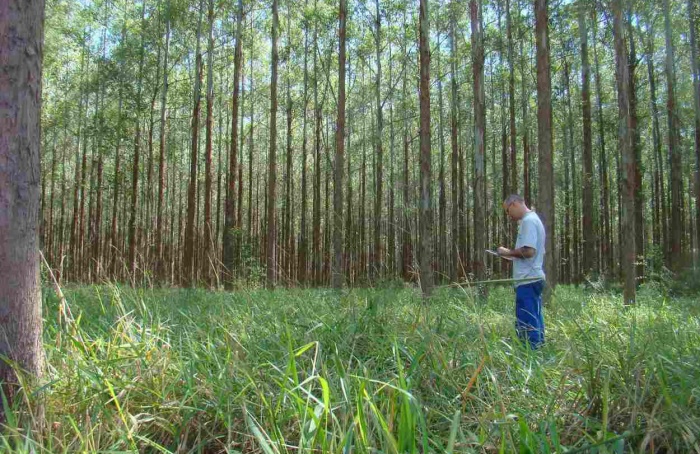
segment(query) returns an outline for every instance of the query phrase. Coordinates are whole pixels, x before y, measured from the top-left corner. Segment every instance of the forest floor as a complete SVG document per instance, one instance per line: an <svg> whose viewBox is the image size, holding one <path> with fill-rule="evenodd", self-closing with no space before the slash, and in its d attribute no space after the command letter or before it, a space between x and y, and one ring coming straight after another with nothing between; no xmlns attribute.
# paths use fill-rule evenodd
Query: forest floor
<svg viewBox="0 0 700 454"><path fill-rule="evenodd" d="M623 309L620 294L560 286L545 312L547 344L533 353L514 340L513 289L493 288L486 304L477 303L469 290L441 288L427 306L413 288L388 288L368 290L240 290L235 292L171 289L132 289L114 286L70 287L64 289L74 322L60 316L59 301L49 288L44 292L45 344L48 368L45 386L25 399L19 418L11 418L0 445L4 452L127 452L198 453L251 452L277 453L316 452L394 453L413 452L700 452L700 305L696 296L669 296L662 287L648 284L640 289L637 306ZM42 434L27 429L40 397L43 401L47 425Z"/></svg>

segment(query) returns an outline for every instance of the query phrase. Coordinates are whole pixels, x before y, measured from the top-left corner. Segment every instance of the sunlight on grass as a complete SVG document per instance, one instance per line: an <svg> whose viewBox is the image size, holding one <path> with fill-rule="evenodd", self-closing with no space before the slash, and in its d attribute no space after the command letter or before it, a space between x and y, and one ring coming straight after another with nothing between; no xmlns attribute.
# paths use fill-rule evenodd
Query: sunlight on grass
<svg viewBox="0 0 700 454"><path fill-rule="evenodd" d="M512 290L494 288L487 305L477 305L468 290L442 289L427 306L413 289L332 290L255 290L230 293L195 290L142 290L106 286L65 289L76 322L59 321L57 298L45 291L45 340L48 368L47 383L22 403L0 442L4 452L251 452L278 453L301 452L535 452L643 452L661 448L678 452L698 451L700 428L700 310L694 299L668 299L653 288L642 289L637 307L623 309L618 296L560 287L552 305L546 309L547 344L541 351L531 352L514 341ZM31 429L31 408L43 398L47 424L43 433Z"/></svg>

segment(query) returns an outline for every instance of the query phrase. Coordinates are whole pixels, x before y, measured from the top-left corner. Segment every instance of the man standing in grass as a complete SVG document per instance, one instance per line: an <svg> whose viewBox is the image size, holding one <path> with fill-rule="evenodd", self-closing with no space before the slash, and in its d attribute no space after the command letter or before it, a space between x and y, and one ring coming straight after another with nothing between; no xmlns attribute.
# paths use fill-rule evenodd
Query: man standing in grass
<svg viewBox="0 0 700 454"><path fill-rule="evenodd" d="M542 311L542 294L545 284L544 262L545 252L545 230L542 222L537 214L528 208L522 196L513 194L504 201L503 207L507 215L513 220L518 222L518 234L514 250L500 246L497 251L501 257L511 259L513 263L513 275L516 298L516 330L519 338L529 344L531 348L538 349L544 342L544 321Z"/></svg>

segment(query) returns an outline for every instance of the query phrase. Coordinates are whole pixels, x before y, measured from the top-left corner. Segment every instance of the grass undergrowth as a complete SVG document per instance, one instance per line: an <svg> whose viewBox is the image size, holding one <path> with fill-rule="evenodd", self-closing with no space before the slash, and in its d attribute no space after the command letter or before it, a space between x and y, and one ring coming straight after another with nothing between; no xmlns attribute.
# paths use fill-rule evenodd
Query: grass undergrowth
<svg viewBox="0 0 700 454"><path fill-rule="evenodd" d="M636 307L622 308L620 296L562 286L545 312L547 344L533 353L514 340L513 291L507 288L492 289L487 304L476 303L470 291L443 288L425 305L416 290L405 288L335 291L322 289L240 290L233 293L175 289L133 289L114 286L64 288L75 322L59 319L59 301L50 290L44 291L45 343L48 370L43 386L23 398L0 439L0 451L45 453L90 452L233 453L238 452L287 453L310 452L364 453L445 452L509 452L532 453L565 452L700 452L700 306L693 297L669 298L651 287L641 289ZM32 429L31 409L43 402L46 424L43 430Z"/></svg>

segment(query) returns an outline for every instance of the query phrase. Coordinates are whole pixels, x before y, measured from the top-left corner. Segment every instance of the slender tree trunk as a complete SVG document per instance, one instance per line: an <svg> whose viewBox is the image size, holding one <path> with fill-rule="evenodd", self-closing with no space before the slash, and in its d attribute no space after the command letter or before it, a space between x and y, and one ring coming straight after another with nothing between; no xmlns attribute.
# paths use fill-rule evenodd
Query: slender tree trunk
<svg viewBox="0 0 700 454"><path fill-rule="evenodd" d="M618 125L618 144L621 160L621 186L623 200L621 218L623 234L621 248L623 252L621 265L624 279L624 305L634 304L636 296L636 285L635 262L636 257L634 205L635 177L634 151L632 149L632 127L630 115L629 86L630 77L629 72L627 47L624 33L625 27L623 21L621 0L613 0L612 7L616 62L616 74L618 97L619 120Z"/></svg>
<svg viewBox="0 0 700 454"><path fill-rule="evenodd" d="M583 203L583 273L584 277L590 277L594 271L595 257L595 239L597 235L597 228L593 221L594 215L593 192L593 169L592 146L591 110L590 87L590 66L588 52L588 32L586 26L586 11L583 2L579 9L579 27L581 42L581 50L582 70L581 74L582 84L583 138L583 168L582 181Z"/></svg>
<svg viewBox="0 0 700 454"><path fill-rule="evenodd" d="M253 185L254 146L254 131L255 119L254 84L253 61L253 40L251 40L251 44L249 61L250 67L250 96L251 100L250 113L250 137L248 163L248 199L247 234L248 236L247 240L254 254L255 249L253 246L255 223L253 219L253 193L255 189ZM251 35L253 31L254 19L251 14Z"/></svg>
<svg viewBox="0 0 700 454"><path fill-rule="evenodd" d="M375 279L381 275L383 252L381 240L382 201L383 193L383 117L381 97L382 66L381 63L381 17L379 0L375 0L376 11L375 28L376 74L375 87L376 113L377 128L375 138L376 154L375 197L373 222L374 226L374 243L372 252L370 255L370 271L372 279Z"/></svg>
<svg viewBox="0 0 700 454"><path fill-rule="evenodd" d="M443 112L443 95L441 59L440 58L441 52L437 48L438 97L439 110L438 119L438 132L440 152L439 157L439 170L438 183L439 187L438 200L438 216L439 228L435 230L438 237L437 259L436 262L438 274L438 279L442 279L446 276L450 275L450 263L446 252L447 242L446 197L444 156L445 158L445 145L443 123L444 125ZM441 41L440 33L438 33L438 42Z"/></svg>
<svg viewBox="0 0 700 454"><path fill-rule="evenodd" d="M278 0L273 0L271 68L271 97L270 120L270 146L268 159L269 163L268 178L267 237L266 264L267 262L267 288L274 288L278 277L277 251L276 236L276 149L277 131L276 127L277 113L277 92L278 50L277 45L278 25L279 21L278 16Z"/></svg>
<svg viewBox="0 0 700 454"><path fill-rule="evenodd" d="M14 368L26 371L37 383L42 374L44 358L42 343L42 306L39 255L39 227L41 171L41 110L44 4L43 0L10 0L2 5L3 13L0 17L2 40L0 47L0 140L0 217L0 274L4 283L0 286L0 354L4 358L0 363L0 380L5 404L0 409L0 424L7 420L3 410L10 407L20 391L20 384Z"/></svg>
<svg viewBox="0 0 700 454"><path fill-rule="evenodd" d="M146 28L145 11L146 2L144 1L142 5L141 18L141 47L139 61L136 116L136 129L134 141L134 155L132 167L132 187L131 210L129 224L129 272L132 283L136 283L136 223L138 196L138 188L141 133L141 125L140 121L141 109L141 105L142 79L143 75L145 28Z"/></svg>
<svg viewBox="0 0 700 454"><path fill-rule="evenodd" d="M407 94L407 67L406 63L409 57L406 43L404 42L403 48L402 89L402 99L404 107L402 115L403 117L403 145L404 157L403 161L404 165L403 174L404 178L403 185L403 206L404 216L402 240L402 273L404 280L408 281L411 279L412 255L411 232L410 218L409 209L411 204L410 199L409 176L408 164L409 162L409 126L406 106ZM403 21L403 29L406 30L406 15L404 10ZM361 217L360 222L364 222Z"/></svg>
<svg viewBox="0 0 700 454"><path fill-rule="evenodd" d="M287 85L286 94L287 99L286 116L287 123L286 146L285 201L285 215L284 228L285 232L282 239L284 246L284 264L283 268L287 282L291 283L293 272L294 255L293 252L293 183L293 154L292 141L293 137L292 124L292 112L293 108L291 94L291 73L292 69L291 56L291 18L290 3L288 0L287 5L287 29L286 60L286 81Z"/></svg>
<svg viewBox="0 0 700 454"><path fill-rule="evenodd" d="M216 260L214 257L214 241L211 211L212 186L213 186L211 165L212 157L213 111L214 96L213 81L214 25L214 0L209 0L208 5L208 12L209 34L207 52L207 83L206 100L207 104L206 121L205 178L204 211L204 239L203 256L205 261L201 269L202 275L205 282L208 286L212 284L211 275L216 270L212 263Z"/></svg>
<svg viewBox="0 0 700 454"><path fill-rule="evenodd" d="M522 110L523 158L523 196L527 204L531 206L532 200L531 182L530 171L530 152L529 135L528 106L530 97L527 88L527 75L525 71L526 57L523 51L523 43L524 39L520 39L521 66L521 98Z"/></svg>
<svg viewBox="0 0 700 454"><path fill-rule="evenodd" d="M307 282L307 258L308 252L307 233L307 213L308 209L307 194L307 148L308 144L307 137L308 94L308 36L308 20L304 19L304 75L303 104L302 114L303 116L303 126L301 174L301 206L300 235L298 251L298 266L297 264L299 282L304 286ZM305 7L308 7L308 0L305 0Z"/></svg>
<svg viewBox="0 0 700 454"><path fill-rule="evenodd" d="M118 264L118 258L121 253L117 245L118 225L117 221L118 217L119 198L121 181L120 167L122 131L122 120L123 92L122 86L123 82L120 76L120 82L118 94L118 107L116 131L117 136L116 141L113 186L114 184L112 214L110 233L110 244L108 252L110 256L109 271L111 278L117 280L118 278L117 268ZM124 21L121 33L120 46L123 45L126 39L126 21ZM122 65L122 75L124 69Z"/></svg>
<svg viewBox="0 0 700 454"><path fill-rule="evenodd" d="M639 283L645 273L645 236L644 207L645 203L642 183L644 174L642 159L642 152L640 142L640 136L638 128L636 77L637 60L634 34L634 30L632 26L632 17L629 17L627 23L629 39L629 59L628 64L629 68L628 72L629 80L629 99L630 129L631 144L634 161L635 172L634 179L634 211L636 255L635 259L636 267L636 278Z"/></svg>
<svg viewBox="0 0 700 454"><path fill-rule="evenodd" d="M342 288L344 279L343 266L343 183L344 161L345 107L345 70L346 48L346 29L347 9L345 0L339 0L339 54L338 69L338 113L336 127L336 150L334 168L334 192L333 203L334 207L333 254L332 286L336 288ZM382 186L378 185L378 190ZM379 33L379 27L376 32Z"/></svg>
<svg viewBox="0 0 700 454"><path fill-rule="evenodd" d="M694 120L695 132L694 136L695 162L695 230L696 264L700 262L700 66L698 62L698 45L696 39L696 24L695 22L697 11L694 7L698 3L691 0L688 0L687 5L689 19L691 56L691 67L693 79L694 93L694 111L695 115Z"/></svg>
<svg viewBox="0 0 700 454"><path fill-rule="evenodd" d="M163 261L163 216L164 218L163 208L166 172L165 165L167 120L166 116L167 106L168 78L169 69L168 66L170 35L170 0L166 0L165 24L166 30L164 53L163 76L163 85L161 95L160 125L159 142L159 172L158 195L156 219L156 233L155 237L156 249L156 266L155 270L158 278L164 278L165 267Z"/></svg>
<svg viewBox="0 0 700 454"><path fill-rule="evenodd" d="M183 265L184 278L183 283L186 286L191 287L196 284L194 263L195 261L195 227L197 207L196 199L197 185L197 168L199 137L199 123L201 96L202 57L200 47L201 30L203 10L202 0L199 1L199 17L196 38L197 41L195 54L196 58L194 80L194 84L191 145L190 164L190 177L188 187L187 212L187 222L185 230Z"/></svg>
<svg viewBox="0 0 700 454"><path fill-rule="evenodd" d="M393 107L394 102L393 89L389 93L390 99L390 170L388 220L388 272L392 279L395 277L396 267L396 228L397 224L395 216L395 138L394 111ZM389 79L393 85L393 69L392 46L390 42L389 47ZM347 178L350 179L349 173Z"/></svg>
<svg viewBox="0 0 700 454"><path fill-rule="evenodd" d="M485 170L485 141L486 133L485 129L486 123L484 77L484 50L482 12L482 0L470 0L472 61L473 80L474 128L474 175L473 179L474 215L474 263L472 268L476 271L476 277L478 281L483 281L486 276L486 272L484 260L484 251L486 247L486 227L485 223L487 215L485 195L486 191ZM486 294L486 287L480 287L480 293L483 299Z"/></svg>
<svg viewBox="0 0 700 454"><path fill-rule="evenodd" d="M509 126L510 138L510 191L513 193L518 193L517 164L517 150L516 146L517 140L516 120L515 109L515 80L514 57L514 48L512 32L512 24L510 6L510 0L506 0L507 42L508 50L509 80L508 84L509 90L509 116L510 122Z"/></svg>
<svg viewBox="0 0 700 454"><path fill-rule="evenodd" d="M313 222L312 245L312 278L315 285L320 284L321 278L321 190L320 168L322 113L320 105L318 101L318 79L321 73L319 68L317 55L319 50L318 29L318 19L315 17L313 53L314 57L314 107L315 117L314 168L313 191ZM317 0L314 3L314 11L317 11Z"/></svg>
<svg viewBox="0 0 700 454"><path fill-rule="evenodd" d="M463 259L460 255L460 244L458 240L460 236L459 211L460 184L459 171L460 164L458 144L458 114L457 63L456 32L456 10L457 6L456 2L452 0L450 4L450 45L451 85L450 118L451 126L450 130L451 160L451 198L452 202L451 209L451 245L450 249L452 265L451 282L458 282L462 280L465 275L465 271Z"/></svg>
<svg viewBox="0 0 700 454"><path fill-rule="evenodd" d="M663 5L665 24L666 62L667 96L667 108L669 143L670 171L671 199L670 254L670 261L671 269L677 271L682 267L683 257L681 246L682 230L682 207L683 203L682 184L682 160L679 140L680 140L678 123L679 121L675 103L675 85L676 81L674 64L675 64L674 48L671 27L669 1L664 0Z"/></svg>
<svg viewBox="0 0 700 454"><path fill-rule="evenodd" d="M538 138L538 175L539 179L538 192L538 213L544 224L546 235L546 242L545 271L549 286L552 290L556 287L557 279L556 255L554 250L555 240L555 198L554 189L552 119L551 100L551 86L547 0L535 0L537 65Z"/></svg>
<svg viewBox="0 0 700 454"><path fill-rule="evenodd" d="M425 298L431 295L433 284L433 254L431 240L433 227L432 222L431 170L430 89L430 54L428 0L420 0L419 31L420 69L420 169L420 207L419 211L420 217L420 265L421 273L420 278L421 288Z"/></svg>
<svg viewBox="0 0 700 454"><path fill-rule="evenodd" d="M573 186L571 183L571 171L572 164L567 156L563 159L564 163L564 222L562 234L562 242L563 246L560 251L560 279L563 284L572 284L573 261L571 236L572 228L572 196ZM570 88L569 65L565 57L563 63L564 69L562 74L563 82L562 98L566 98L566 121L565 126L564 141L566 153L573 148L573 144L570 138L569 129L571 128L570 101Z"/></svg>
<svg viewBox="0 0 700 454"><path fill-rule="evenodd" d="M240 154L240 158L238 164L238 173L237 202L234 226L237 233L234 241L233 260L235 270L229 270L232 279L236 275L241 264L241 247L243 238L242 231L243 217L243 189L244 185L243 174L243 150L245 135L244 131L245 103L245 80L244 76L245 66L243 60L243 56L241 56L240 101L240 115L239 122L240 126L239 141L238 149ZM251 107L252 105L252 97L251 99Z"/></svg>
<svg viewBox="0 0 700 454"><path fill-rule="evenodd" d="M600 152L600 157L599 161L602 213L601 258L601 270L604 275L612 273L612 267L613 260L611 248L612 237L610 215L610 195L608 171L608 163L607 154L605 146L605 131L603 117L602 87L597 49L597 19L594 14L593 20L594 58L598 129Z"/></svg>

